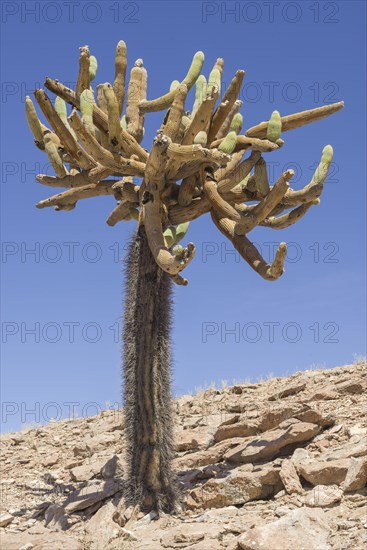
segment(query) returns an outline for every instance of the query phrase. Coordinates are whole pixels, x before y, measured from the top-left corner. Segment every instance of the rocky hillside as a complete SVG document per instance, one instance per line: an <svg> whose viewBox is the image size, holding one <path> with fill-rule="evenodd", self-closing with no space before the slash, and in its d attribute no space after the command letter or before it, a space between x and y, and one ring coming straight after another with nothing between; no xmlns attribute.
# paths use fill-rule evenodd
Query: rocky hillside
<svg viewBox="0 0 367 550"><path fill-rule="evenodd" d="M135 509L126 509L120 499L124 481L124 439L121 411L108 410L95 417L56 422L44 427L7 434L2 437L1 502L0 522L1 546L4 550L105 550L152 550L175 549L210 550L325 550L330 549L361 550L366 548L367 519L366 364L360 363L327 370L309 370L284 378L273 378L257 384L244 383L220 390L210 389L193 396L185 395L175 401L177 433L175 465L178 473L182 499L180 512L174 516L150 514L144 516Z"/></svg>

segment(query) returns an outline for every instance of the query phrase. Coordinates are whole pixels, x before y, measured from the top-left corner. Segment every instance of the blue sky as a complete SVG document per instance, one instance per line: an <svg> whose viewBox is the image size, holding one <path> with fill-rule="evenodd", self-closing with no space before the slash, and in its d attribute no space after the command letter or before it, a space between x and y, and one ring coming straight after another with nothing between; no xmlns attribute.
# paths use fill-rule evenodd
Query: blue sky
<svg viewBox="0 0 367 550"><path fill-rule="evenodd" d="M1 183L2 265L2 431L18 430L22 425L67 416L73 402L79 415L91 414L121 400L120 329L123 295L122 258L135 221L108 228L105 221L114 204L111 196L81 201L71 213L35 209L35 203L53 194L53 189L38 184L33 176L47 168L45 155L34 147L24 114L24 97L42 84L46 74L70 85L77 79L78 47L87 44L100 63L95 83L113 80L115 46L121 38L127 43L129 67L141 56L148 71L148 98L153 98L166 92L172 80L183 78L195 50L205 51L204 73L208 75L217 57L225 58L224 84L228 83L237 69L244 68L246 75L242 92L244 129L268 118L274 108L284 115L344 99L346 108L330 118L284 134L285 146L278 152L265 155L275 178L289 165L296 170L293 188L307 184L326 144L334 145L334 163L321 200L298 224L280 232L259 228L249 234L269 260L275 243L284 240L290 244L285 274L275 284L264 281L237 257L207 215L191 224L187 238L197 245L197 256L185 272L191 284L175 288L174 351L174 390L177 395L216 382L285 375L315 365L331 367L353 361L354 354L365 355L365 126L366 4L358 1L316 2L112 2L2 2L2 179ZM163 113L147 115L144 145L149 148Z"/></svg>

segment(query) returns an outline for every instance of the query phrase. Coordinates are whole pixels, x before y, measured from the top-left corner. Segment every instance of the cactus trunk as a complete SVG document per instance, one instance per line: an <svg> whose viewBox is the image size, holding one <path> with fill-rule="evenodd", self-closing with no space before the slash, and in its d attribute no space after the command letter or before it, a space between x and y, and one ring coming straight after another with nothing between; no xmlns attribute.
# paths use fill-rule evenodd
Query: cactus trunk
<svg viewBox="0 0 367 550"><path fill-rule="evenodd" d="M172 281L169 276L158 267L150 251L144 226L140 226L131 242L126 265L126 288L124 327L123 336L125 436L127 447L127 468L126 500L128 505L139 505L142 511L159 510L167 512L174 510L176 493L171 466L173 454L173 434L171 384L171 365L170 342Z"/></svg>

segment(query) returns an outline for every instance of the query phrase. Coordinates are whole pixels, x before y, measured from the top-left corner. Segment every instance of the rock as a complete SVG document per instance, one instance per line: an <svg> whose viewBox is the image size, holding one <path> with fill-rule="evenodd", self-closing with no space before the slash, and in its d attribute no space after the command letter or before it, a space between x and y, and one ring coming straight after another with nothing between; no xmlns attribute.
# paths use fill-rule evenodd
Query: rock
<svg viewBox="0 0 367 550"><path fill-rule="evenodd" d="M238 549L245 550L285 550L307 548L307 550L329 550L332 548L328 543L328 538L331 532L330 528L324 519L321 511L302 509L297 509L273 522L257 527L248 531L237 539L238 545Z"/></svg>
<svg viewBox="0 0 367 550"><path fill-rule="evenodd" d="M82 442L72 448L72 451L75 457L85 458L90 457L91 453L90 449L86 443Z"/></svg>
<svg viewBox="0 0 367 550"><path fill-rule="evenodd" d="M182 430L176 433L175 437L176 441L175 447L177 451L181 452L182 451L188 451L197 449L203 445L207 442L207 437L205 433L201 433L195 430L190 430Z"/></svg>
<svg viewBox="0 0 367 550"><path fill-rule="evenodd" d="M291 444L305 442L313 438L320 430L319 426L309 423L297 422L286 429L277 429L266 432L259 437L242 444L225 453L224 457L227 461L239 463L252 463L261 461L266 459L270 460L278 454L281 449Z"/></svg>
<svg viewBox="0 0 367 550"><path fill-rule="evenodd" d="M258 467L254 472L251 465L246 466L237 468L231 472L225 477L211 479L202 485L191 490L187 498L187 508L192 509L201 508L206 509L234 505L240 505L255 499L266 498L282 488L278 469L271 466Z"/></svg>
<svg viewBox="0 0 367 550"><path fill-rule="evenodd" d="M76 481L88 481L97 476L101 475L105 479L109 479L115 477L122 477L123 473L123 469L119 456L115 455L108 459L109 460L103 459L95 460L91 459L82 465L71 469L70 472L71 478Z"/></svg>
<svg viewBox="0 0 367 550"><path fill-rule="evenodd" d="M309 492L307 494L304 499L304 503L308 506L313 507L327 507L332 505L340 501L343 495L343 491L336 485L317 485Z"/></svg>
<svg viewBox="0 0 367 550"><path fill-rule="evenodd" d="M65 534L60 532L52 532L47 530L46 534L31 534L28 532L14 534L10 533L2 534L1 539L2 548L8 550L19 550L23 547L28 548L32 548L32 550L83 550L83 546L80 542Z"/></svg>
<svg viewBox="0 0 367 550"><path fill-rule="evenodd" d="M122 528L112 519L116 511L115 506L110 502L109 502L101 507L96 513L88 522L86 526L87 540L90 550L98 550L108 548L110 543L114 540L122 536L123 532Z"/></svg>
<svg viewBox="0 0 367 550"><path fill-rule="evenodd" d="M2 513L0 516L0 527L5 527L14 521L14 516L8 513Z"/></svg>
<svg viewBox="0 0 367 550"><path fill-rule="evenodd" d="M345 492L358 490L364 488L367 483L367 457L362 457L360 458L352 458L344 481L343 488Z"/></svg>
<svg viewBox="0 0 367 550"><path fill-rule="evenodd" d="M339 396L337 392L332 389L334 387L332 387L328 389L324 388L319 390L310 396L309 401L330 400L334 400L339 398Z"/></svg>
<svg viewBox="0 0 367 550"><path fill-rule="evenodd" d="M87 508L100 501L117 493L121 488L121 484L114 480L107 480L101 483L94 482L81 489L74 491L66 501L64 504L65 511L69 514Z"/></svg>
<svg viewBox="0 0 367 550"><path fill-rule="evenodd" d="M281 465L280 474L280 478L282 481L287 493L290 494L296 493L297 494L303 494L303 489L298 476L297 471L293 462L289 459L284 459Z"/></svg>
<svg viewBox="0 0 367 550"><path fill-rule="evenodd" d="M50 454L50 455L43 459L42 461L42 465L45 467L49 467L54 465L58 462L59 458L58 455L54 454Z"/></svg>
<svg viewBox="0 0 367 550"><path fill-rule="evenodd" d="M308 462L297 465L297 471L304 479L313 485L327 485L340 484L344 481L350 464L350 459L344 459L329 461L315 459Z"/></svg>
<svg viewBox="0 0 367 550"><path fill-rule="evenodd" d="M271 395L268 399L269 401L273 401L293 395L294 395L304 390L306 386L306 382L297 382L297 383L289 385L284 386L278 390L275 394Z"/></svg>
<svg viewBox="0 0 367 550"><path fill-rule="evenodd" d="M172 548L185 550L191 548L192 544L194 549L199 548L197 543L204 543L203 549L204 547L208 550L213 548L212 543L221 530L215 525L206 526L201 524L200 525L192 523L187 523L182 525L177 525L174 530L170 530L161 536L160 541L161 545L165 548Z"/></svg>
<svg viewBox="0 0 367 550"><path fill-rule="evenodd" d="M148 525L153 520L159 517L157 512L153 510L147 514L137 521L136 524L137 526L144 525Z"/></svg>
<svg viewBox="0 0 367 550"><path fill-rule="evenodd" d="M366 443L362 438L356 442L350 442L334 448L330 451L324 454L323 457L324 460L334 460L346 458L366 456L367 454L367 447Z"/></svg>
<svg viewBox="0 0 367 550"><path fill-rule="evenodd" d="M71 479L75 481L88 481L100 473L101 469L105 464L105 460L100 460L98 461L94 461L88 462L82 465L71 469L70 472Z"/></svg>
<svg viewBox="0 0 367 550"><path fill-rule="evenodd" d="M337 391L342 394L362 394L366 389L366 383L363 381L359 380L359 381L348 380L346 381L335 385Z"/></svg>
<svg viewBox="0 0 367 550"><path fill-rule="evenodd" d="M220 462L223 458L225 452L242 442L242 438L231 438L233 439L226 440L211 446L208 449L195 452L174 459L173 464L175 469L179 471L182 470L186 471L187 470Z"/></svg>
<svg viewBox="0 0 367 550"><path fill-rule="evenodd" d="M309 461L311 457L310 453L305 449L301 447L300 448L296 448L293 453L291 458L292 462L296 465Z"/></svg>
<svg viewBox="0 0 367 550"><path fill-rule="evenodd" d="M49 529L53 530L62 531L67 530L69 527L68 521L68 517L66 516L64 508L56 504L53 504L46 509L45 514L45 526L49 527Z"/></svg>
<svg viewBox="0 0 367 550"><path fill-rule="evenodd" d="M122 533L125 539L126 538L127 540L136 541L139 539L133 534L133 532L125 528L121 528Z"/></svg>
<svg viewBox="0 0 367 550"><path fill-rule="evenodd" d="M106 448L107 446L111 447L116 441L116 432L108 432L106 433L101 433L91 438L86 440L87 447L89 448L92 454L99 450Z"/></svg>
<svg viewBox="0 0 367 550"><path fill-rule="evenodd" d="M256 424L244 421L228 425L224 424L220 425L214 435L214 441L219 442L231 438L240 437L242 438L254 435L259 431Z"/></svg>

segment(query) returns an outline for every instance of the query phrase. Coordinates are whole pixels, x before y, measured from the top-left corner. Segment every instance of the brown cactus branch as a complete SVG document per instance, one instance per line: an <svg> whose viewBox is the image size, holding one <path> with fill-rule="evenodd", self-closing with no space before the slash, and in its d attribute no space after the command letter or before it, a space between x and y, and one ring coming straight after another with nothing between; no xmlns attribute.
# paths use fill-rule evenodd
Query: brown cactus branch
<svg viewBox="0 0 367 550"><path fill-rule="evenodd" d="M236 100L217 133L215 137L215 138L220 139L225 137L229 131L234 115L238 113L241 107L243 102L240 100Z"/></svg>
<svg viewBox="0 0 367 550"><path fill-rule="evenodd" d="M182 117L184 114L184 110L186 97L188 92L188 88L186 84L180 84L176 89L174 99L170 108L168 112L167 119L162 126L161 131L174 142L176 141L177 135L179 131Z"/></svg>
<svg viewBox="0 0 367 550"><path fill-rule="evenodd" d="M91 184L73 188L48 198L37 203L36 207L40 209L53 206L65 206L74 204L79 200L104 195L114 195L114 190L112 189L113 181L106 181L95 184Z"/></svg>
<svg viewBox="0 0 367 550"><path fill-rule="evenodd" d="M115 76L113 86L114 92L118 102L119 116L121 117L123 109L125 90L125 81L127 64L126 51L126 43L122 40L118 42L116 49L115 62Z"/></svg>
<svg viewBox="0 0 367 550"><path fill-rule="evenodd" d="M45 83L45 87L63 99L68 103L80 110L80 101L76 97L74 91L68 88L59 82L48 77L47 76ZM137 143L133 136L132 136L122 129L121 128L124 146L129 155L136 154L140 160L145 161L149 154ZM108 117L97 105L93 105L93 122L102 132L107 133L108 131Z"/></svg>
<svg viewBox="0 0 367 550"><path fill-rule="evenodd" d="M143 65L142 59L138 59L131 70L129 84L127 93L126 118L127 132L133 136L139 144L142 141L144 133L144 115L139 108L140 103L146 99L147 85L147 72Z"/></svg>
<svg viewBox="0 0 367 550"><path fill-rule="evenodd" d="M128 177L114 183L113 186L114 191L124 200L132 203L139 204L139 196L140 186L134 185L132 177Z"/></svg>
<svg viewBox="0 0 367 550"><path fill-rule="evenodd" d="M113 148L118 150L126 155L128 154L127 147L125 149L122 134L122 130L120 122L119 113L119 107L118 102L111 84L107 83L103 86L103 91L107 106L108 126L108 131L109 143Z"/></svg>
<svg viewBox="0 0 367 550"><path fill-rule="evenodd" d="M134 218L132 212L134 205L128 201L124 201L119 203L110 214L106 221L109 226L113 226L120 221L129 221Z"/></svg>
<svg viewBox="0 0 367 550"><path fill-rule="evenodd" d="M281 216L277 217L268 217L263 220L259 225L270 228L279 230L290 226L294 224L305 215L308 210L314 205L318 205L320 201L316 199L312 202L303 204L300 206Z"/></svg>
<svg viewBox="0 0 367 550"><path fill-rule="evenodd" d="M163 110L167 108L171 105L174 100L175 96L175 90L171 90L171 91L164 95L154 100L147 100L141 101L140 106L140 110L142 114L149 112L155 112ZM199 75L200 71L204 58L203 52L197 52L194 57L191 65L185 77L180 84L185 84L188 88L189 91L195 83Z"/></svg>
<svg viewBox="0 0 367 550"><path fill-rule="evenodd" d="M276 150L284 144L284 141L280 139L274 143L266 139L250 138L246 136L242 135L238 135L234 152L250 149L254 151L265 152L271 152ZM222 142L224 138L213 141L209 147L215 148L219 147Z"/></svg>
<svg viewBox="0 0 367 550"><path fill-rule="evenodd" d="M209 125L210 121L216 101L218 97L218 91L219 90L215 89L210 97L204 97L204 98L198 109L195 113L191 123L188 127L185 133L182 141L182 145L189 145L193 144L196 136L200 131L206 131Z"/></svg>
<svg viewBox="0 0 367 550"><path fill-rule="evenodd" d="M181 206L188 206L192 201L195 191L196 186L199 180L198 174L196 173L188 177L183 180L179 188L178 199L178 204Z"/></svg>
<svg viewBox="0 0 367 550"><path fill-rule="evenodd" d="M95 162L83 149L81 149L68 128L63 122L53 106L48 96L42 89L38 89L34 93L36 100L47 120L54 130L65 148L73 158L77 165L86 170L90 169L97 164Z"/></svg>
<svg viewBox="0 0 367 550"><path fill-rule="evenodd" d="M90 77L89 73L90 61L90 55L88 46L84 46L80 48L79 69L76 87L76 97L79 98L82 92L90 88Z"/></svg>
<svg viewBox="0 0 367 550"><path fill-rule="evenodd" d="M253 168L260 157L260 152L252 152L250 156L239 164L234 169L226 178L219 181L218 184L218 192L223 193L230 190L240 184L242 180L248 176Z"/></svg>
<svg viewBox="0 0 367 550"><path fill-rule="evenodd" d="M281 117L282 127L282 132L298 128L302 126L322 119L341 110L344 106L344 101L316 108ZM269 121L264 121L257 125L248 129L246 132L246 136L251 137L261 138L261 139L266 137L268 125Z"/></svg>
<svg viewBox="0 0 367 550"><path fill-rule="evenodd" d="M96 138L89 133L82 123L76 111L74 110L68 119L83 146L90 155L103 165L122 175L133 175L144 176L145 164L132 159L126 159L103 148L96 139Z"/></svg>
<svg viewBox="0 0 367 550"><path fill-rule="evenodd" d="M208 135L208 144L211 144L216 137L218 132L228 116L232 109L232 108L236 101L241 88L245 73L246 72L242 70L238 70L233 78L230 83L224 95L220 104L214 114L210 125L210 129Z"/></svg>
<svg viewBox="0 0 367 550"><path fill-rule="evenodd" d="M98 178L93 178L90 174L90 172L85 171L75 174L70 174L62 178L40 174L36 176L36 180L40 183L47 186L54 187L60 187L69 188L80 187L92 183L97 183L109 175L109 171L104 171L108 173L106 173L97 179ZM116 180L110 180L114 182Z"/></svg>
<svg viewBox="0 0 367 550"><path fill-rule="evenodd" d="M254 270L263 278L269 281L273 281L279 278L284 273L284 262L286 255L286 245L283 241L279 246L272 264L267 263L250 240L244 235L237 235L235 232L235 223L227 218L222 218L215 214L214 211L211 211L212 218L215 224L222 234L230 240L235 248L241 256L250 266Z"/></svg>

